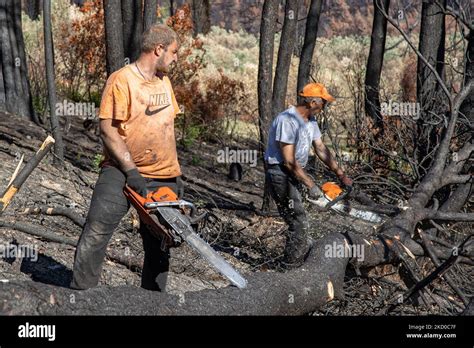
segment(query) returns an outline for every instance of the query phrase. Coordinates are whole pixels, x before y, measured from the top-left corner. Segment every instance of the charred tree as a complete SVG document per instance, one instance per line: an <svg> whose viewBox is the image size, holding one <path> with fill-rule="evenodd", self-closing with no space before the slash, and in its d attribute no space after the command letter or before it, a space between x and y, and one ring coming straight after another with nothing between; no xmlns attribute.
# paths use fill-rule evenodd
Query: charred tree
<svg viewBox="0 0 474 348"><path fill-rule="evenodd" d="M366 69L365 84L365 92L366 96L365 103L365 111L372 119L377 135L381 136L383 133L383 120L380 111L380 98L379 94L381 73L382 69L387 29L387 21L383 15L379 8L381 7L387 12L390 4L390 0L374 0L374 14L370 48Z"/></svg>
<svg viewBox="0 0 474 348"><path fill-rule="evenodd" d="M127 63L135 61L139 57L141 45L141 37L143 30L143 16L142 1L126 0L122 0L121 4L122 16L123 45L125 58Z"/></svg>
<svg viewBox="0 0 474 348"><path fill-rule="evenodd" d="M322 9L323 0L312 0L310 6L309 12L307 17L305 35L303 47L301 53L299 66L298 71L297 92L301 91L305 84L309 82L310 78L312 63L312 59L314 50L316 43L318 29L319 25L319 21Z"/></svg>
<svg viewBox="0 0 474 348"><path fill-rule="evenodd" d="M333 258L328 262L324 252L325 246L335 243L342 246L349 238L340 234L333 234L319 240L309 256L304 268L285 273L273 272L256 272L247 276L248 286L245 290L230 286L219 290L204 290L185 294L185 300L178 305L180 297L163 292L152 292L131 286L111 287L99 287L83 292L81 296L86 300L71 304L68 298L74 290L37 283L11 281L6 284L0 284L0 314L5 315L44 314L56 315L72 313L84 315L88 314L115 315L123 313L149 315L303 315L316 310L329 301L343 297L343 288L345 270L351 260L345 257ZM384 259L382 243L376 243L366 255L367 264L377 263ZM54 293L56 305L47 305L48 297L33 295L37 293ZM355 242L364 243L362 238L352 236ZM295 301L287 301L291 294Z"/></svg>
<svg viewBox="0 0 474 348"><path fill-rule="evenodd" d="M265 0L263 6L260 31L258 81L258 99L259 121L259 131L260 141L259 145L261 154L263 154L266 145L268 141L268 131L273 116L272 97L272 81L273 59L274 49L275 25L278 15L278 2L271 0ZM269 211L271 201L269 187L266 180L265 185L262 211Z"/></svg>
<svg viewBox="0 0 474 348"><path fill-rule="evenodd" d="M272 114L275 115L284 109L287 90L288 77L291 60L296 41L296 33L298 17L298 11L301 1L291 1L287 0L285 8L285 17L281 35L274 81L273 86L273 93L272 98L273 110Z"/></svg>
<svg viewBox="0 0 474 348"><path fill-rule="evenodd" d="M470 83L469 82L474 79L474 29L471 29L468 36L468 44L465 56L464 84ZM472 128L474 125L474 94L470 94L466 99L461 106L460 112L468 119ZM473 26L474 28L474 21Z"/></svg>
<svg viewBox="0 0 474 348"><path fill-rule="evenodd" d="M169 12L170 16L173 16L174 14L174 0L169 0Z"/></svg>
<svg viewBox="0 0 474 348"><path fill-rule="evenodd" d="M194 35L203 34L207 34L210 30L211 25L210 18L210 5L209 0L192 0L192 13L194 28Z"/></svg>
<svg viewBox="0 0 474 348"><path fill-rule="evenodd" d="M106 0L104 3L104 18L105 24L106 46L106 64L107 74L109 75L124 66L124 58L123 39L122 30L116 28L121 28L122 23L121 2L120 0Z"/></svg>
<svg viewBox="0 0 474 348"><path fill-rule="evenodd" d="M28 118L38 124L38 120L34 112L30 89L22 29L21 14L21 2L10 0L0 0L0 35L1 39L0 48L0 110L4 110Z"/></svg>
<svg viewBox="0 0 474 348"><path fill-rule="evenodd" d="M417 131L416 158L422 172L425 172L430 166L432 159L431 155L434 148L439 141L436 129L432 124L436 124L440 117L444 117L448 108L448 103L446 95L442 91L440 83L429 67L419 57L417 67L417 101L420 106L420 114L417 123ZM421 26L419 40L419 50L422 56L433 66L440 77L444 79L445 37L445 20L446 0L440 1L424 1L422 5L421 22Z"/></svg>
<svg viewBox="0 0 474 348"><path fill-rule="evenodd" d="M277 19L278 9L278 3L274 1L265 0L263 7L260 34L259 64L258 75L258 98L259 120L260 146L262 153L267 143L268 137L268 129L270 125L272 117L272 79L275 28L275 23Z"/></svg>
<svg viewBox="0 0 474 348"><path fill-rule="evenodd" d="M51 131L55 140L54 148L55 158L56 163L57 159L64 160L64 147L62 137L62 133L56 113L56 90L55 83L54 60L53 41L51 23L51 4L50 0L43 0L43 13L45 56L46 74L48 93L48 101L50 112Z"/></svg>
<svg viewBox="0 0 474 348"><path fill-rule="evenodd" d="M40 8L41 8L40 4L40 0L26 0L24 5L25 7L25 11L28 16L31 20L37 20L39 16L40 12Z"/></svg>
<svg viewBox="0 0 474 348"><path fill-rule="evenodd" d="M149 29L153 24L155 24L157 17L157 11L158 1L156 0L145 0L144 2L143 25L143 30L145 31Z"/></svg>
<svg viewBox="0 0 474 348"><path fill-rule="evenodd" d="M474 181L472 180L469 182L460 184L454 188L449 196L440 208L441 211L460 211L470 198L474 191ZM464 118L460 128L459 133L464 133L468 135L467 140L472 142L474 123L474 93L470 93L461 105L459 112ZM464 86L474 80L474 31L472 28L467 36L468 44L464 61L465 62L464 71ZM463 173L465 174L473 172L473 166L472 161L464 164Z"/></svg>
<svg viewBox="0 0 474 348"><path fill-rule="evenodd" d="M278 2L266 0L263 6L260 33L260 38L258 78L258 100L259 120L260 146L262 154L267 143L268 133L268 129L270 125L272 117L272 79L275 29L275 23L277 19L278 11Z"/></svg>

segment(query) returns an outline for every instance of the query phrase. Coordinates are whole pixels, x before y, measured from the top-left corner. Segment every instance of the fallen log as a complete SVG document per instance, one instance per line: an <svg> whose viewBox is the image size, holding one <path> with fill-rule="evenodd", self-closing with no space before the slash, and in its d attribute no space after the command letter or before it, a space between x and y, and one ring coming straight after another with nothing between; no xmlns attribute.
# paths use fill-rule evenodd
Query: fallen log
<svg viewBox="0 0 474 348"><path fill-rule="evenodd" d="M165 293L153 292L130 286L111 287L99 287L80 292L38 283L12 281L0 285L0 314L19 315L194 315L303 315L316 310L332 299L344 297L343 286L346 269L350 261L356 267L363 267L393 261L393 253L379 240L368 240L358 235L350 233L345 234L335 233L317 240L305 264L300 268L283 273L275 272L257 272L246 275L249 285L245 290L230 286L216 290L212 289L186 293L178 296ZM365 246L364 259L359 259L347 253L342 256L328 254L328 250L336 246L349 251L351 241ZM48 302L49 296L45 295L51 294L55 298L54 305ZM75 296L75 303L70 303L71 295Z"/></svg>
<svg viewBox="0 0 474 348"><path fill-rule="evenodd" d="M258 272L247 274L248 287L242 290L231 286L215 290L211 289L174 295L166 293L154 292L131 286L109 287L102 286L84 291L80 291L33 282L10 281L0 285L0 314L15 315L303 315L317 310L329 301L344 298L343 285L347 267L354 267L356 270L396 261L397 257L392 245L395 241L380 235L373 239L367 239L358 234L348 232L343 234L334 233L317 240L305 264L300 268L283 273L277 272ZM359 258L349 252L354 247L363 248L363 257ZM335 249L342 250L342 254L335 253ZM53 304L47 300L54 296Z"/></svg>
<svg viewBox="0 0 474 348"><path fill-rule="evenodd" d="M76 247L78 242L76 239L65 236L61 236L55 233L49 232L41 228L41 227L25 223L13 222L4 221L0 220L0 227L11 228L46 240L52 242L64 244ZM107 258L112 261L123 265L132 271L136 272L140 272L142 268L143 259L129 255L120 253L109 248L106 253Z"/></svg>
<svg viewBox="0 0 474 348"><path fill-rule="evenodd" d="M10 228L38 237L42 238L49 241L68 245L75 246L76 242L75 239L69 237L63 236L58 235L58 234L47 231L41 227L25 223L17 222L12 222L0 220L0 227Z"/></svg>

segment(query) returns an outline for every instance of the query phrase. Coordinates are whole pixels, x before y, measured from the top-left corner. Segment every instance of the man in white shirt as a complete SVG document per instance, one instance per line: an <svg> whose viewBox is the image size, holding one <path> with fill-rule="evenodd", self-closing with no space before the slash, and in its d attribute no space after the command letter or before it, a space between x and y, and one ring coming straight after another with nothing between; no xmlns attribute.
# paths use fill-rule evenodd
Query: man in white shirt
<svg viewBox="0 0 474 348"><path fill-rule="evenodd" d="M310 197L316 199L322 195L321 191L304 169L307 164L310 148L313 147L316 154L338 177L342 184L352 186L352 181L337 164L330 152L321 139L321 133L316 120L314 116L324 110L326 104L335 100L321 83L310 83L298 94L303 97L302 101L279 114L273 121L270 129L267 149L265 153L265 160L267 165L266 178L270 184L272 196L276 202L280 215L288 225L287 239L283 262L289 267L298 267L303 263L311 248L312 241L307 235L308 223L298 186L306 185Z"/></svg>

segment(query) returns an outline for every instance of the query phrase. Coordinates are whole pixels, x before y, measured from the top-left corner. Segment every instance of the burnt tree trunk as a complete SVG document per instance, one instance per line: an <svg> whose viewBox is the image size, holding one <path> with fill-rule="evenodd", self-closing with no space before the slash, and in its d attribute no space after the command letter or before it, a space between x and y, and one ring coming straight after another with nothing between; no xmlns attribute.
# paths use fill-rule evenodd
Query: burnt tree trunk
<svg viewBox="0 0 474 348"><path fill-rule="evenodd" d="M474 30L470 30L468 37L468 45L465 56L465 75L464 80L465 84L474 79ZM474 93L468 96L461 106L460 112L468 119L471 124L471 128L474 124Z"/></svg>
<svg viewBox="0 0 474 348"><path fill-rule="evenodd" d="M142 1L122 0L121 6L122 14L122 24L124 53L126 62L132 62L139 58L141 44L141 37L143 30L143 16Z"/></svg>
<svg viewBox="0 0 474 348"><path fill-rule="evenodd" d="M37 20L39 16L40 12L40 8L41 8L40 4L40 0L26 0L25 3L25 11L28 16L31 20Z"/></svg>
<svg viewBox="0 0 474 348"><path fill-rule="evenodd" d="M51 23L51 4L50 0L44 0L43 5L44 40L45 59L48 94L48 101L50 112L51 131L55 140L54 148L54 152L56 156L54 160L57 164L58 159L62 161L64 158L64 147L62 137L62 133L56 113L56 90L55 83L54 60L53 41Z"/></svg>
<svg viewBox="0 0 474 348"><path fill-rule="evenodd" d="M104 0L104 18L105 24L106 46L106 64L107 74L109 75L124 66L124 60L123 37L121 28L122 24L121 4L121 0Z"/></svg>
<svg viewBox="0 0 474 348"><path fill-rule="evenodd" d="M387 21L380 9L381 8L387 13L390 4L390 0L374 0L374 14L370 48L367 64L365 80L365 91L366 95L365 104L365 111L373 120L374 127L377 131L380 137L383 133L383 120L380 111L380 99L379 94L380 82L385 46L387 27Z"/></svg>
<svg viewBox="0 0 474 348"><path fill-rule="evenodd" d="M260 141L259 146L260 152L263 156L268 140L268 132L273 115L272 100L272 80L273 61L274 47L275 25L278 15L278 2L271 0L265 0L263 6L260 31L258 81L258 99L259 121L259 131ZM269 187L267 180L265 180L265 184L262 211L269 211L271 201Z"/></svg>
<svg viewBox="0 0 474 348"><path fill-rule="evenodd" d="M471 180L470 182L458 185L455 189L453 189L450 195L443 204L440 209L440 211L459 211L466 203L472 195L474 191L474 182ZM465 132L470 135L472 142L472 127L474 127L474 93L470 93L461 105L460 109L460 113L466 117L465 124L461 127L460 132L466 131ZM470 81L474 80L474 32L472 29L467 37L468 41L468 45L465 56L464 63L465 61L464 74L464 85L468 84ZM465 173L473 173L473 166L472 161L465 164L463 171Z"/></svg>
<svg viewBox="0 0 474 348"><path fill-rule="evenodd" d="M417 100L420 105L420 117L417 122L417 140L415 156L420 167L424 173L430 167L432 159L430 155L435 146L439 141L436 130L436 127L428 124L444 116L448 108L447 102L447 98L441 89L440 85L434 74L421 59L418 59L417 70ZM444 79L445 37L445 17L444 13L446 6L446 0L437 2L429 1L422 4L421 24L419 44L419 51L436 70L439 75Z"/></svg>
<svg viewBox="0 0 474 348"><path fill-rule="evenodd" d="M210 30L211 26L210 17L210 5L209 0L192 0L192 15L194 27L194 35L196 36L199 34L207 34Z"/></svg>
<svg viewBox="0 0 474 348"><path fill-rule="evenodd" d="M298 71L297 92L301 91L305 85L310 81L310 77L312 64L312 59L317 37L317 34L319 25L319 21L322 9L323 0L312 0L307 18L304 42L303 47L301 53L299 66Z"/></svg>
<svg viewBox="0 0 474 348"><path fill-rule="evenodd" d="M288 77L292 54L297 40L296 35L298 16L298 9L301 1L294 1L287 0L285 8L285 17L281 35L274 81L273 86L273 93L272 98L273 110L272 114L273 116L280 112L285 108L286 94L287 93Z"/></svg>
<svg viewBox="0 0 474 348"><path fill-rule="evenodd" d="M39 122L34 112L33 107L28 78L27 65L23 38L21 16L21 2L10 0L0 0L0 36L1 40L0 53L1 60L0 69L0 110L4 110L28 118L37 123Z"/></svg>
<svg viewBox="0 0 474 348"><path fill-rule="evenodd" d="M174 14L174 0L169 0L169 8L170 16L173 16Z"/></svg>
<svg viewBox="0 0 474 348"><path fill-rule="evenodd" d="M156 0L145 0L144 3L143 26L143 30L145 31L149 29L153 24L155 24L157 17L157 11L158 1Z"/></svg>

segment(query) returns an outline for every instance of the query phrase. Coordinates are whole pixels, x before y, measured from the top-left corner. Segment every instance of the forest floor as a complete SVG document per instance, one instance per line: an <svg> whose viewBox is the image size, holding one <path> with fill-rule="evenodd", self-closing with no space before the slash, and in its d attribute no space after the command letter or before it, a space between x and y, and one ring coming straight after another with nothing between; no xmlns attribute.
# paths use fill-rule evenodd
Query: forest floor
<svg viewBox="0 0 474 348"><path fill-rule="evenodd" d="M271 272L279 271L275 261L281 254L284 246L286 226L281 218L261 216L252 211L252 207L261 208L264 182L263 166L260 161L256 167L245 166L242 180L238 182L228 180L228 165L216 162L218 151L225 147L218 143L197 142L186 148L178 146L179 159L186 185L185 198L210 212L213 219L199 225L199 233L233 265L244 274L255 270ZM34 215L21 213L26 209L40 205L51 207L68 207L81 216L85 217L98 173L95 160L101 152L100 140L94 129L85 129L80 120L73 120L69 129L65 134L66 160L61 168L53 165L53 155L49 155L41 162L18 192L12 203L2 215L2 220L19 223L27 223L57 235L78 240L82 229L65 216ZM0 281L17 280L30 280L63 287L67 287L71 279L75 247L50 241L14 229L1 227L0 232L0 246L25 245L37 251L38 257L36 263L27 259L0 258ZM398 265L386 265L363 271L358 276L354 270L347 270L345 287L346 299L332 301L313 315L370 315L375 313L395 291L405 291L408 287L401 281ZM37 150L47 135L46 131L34 124L9 114L0 114L0 187L5 188L18 163L20 155L24 154L26 161ZM215 272L192 250L184 244L171 250L171 263L166 292L177 294L209 288L219 288L229 285L228 281ZM375 234L377 226L372 224L332 212L317 212L308 204L307 209L313 238L319 238L333 232L354 231L368 236ZM131 209L119 225L108 246L108 251L129 255L139 260L143 257L142 243L138 230L138 219L135 211ZM99 285L110 286L131 285L140 286L140 271L106 258ZM399 306L392 314L457 314L462 307L454 302L452 310L439 313L434 307L420 306L416 301ZM468 279L474 279L474 268L456 264L456 271ZM255 140L247 139L241 142L225 145L231 147L258 149ZM468 294L474 294L474 285L467 281L463 290ZM448 295L450 290L444 284L438 285Z"/></svg>

